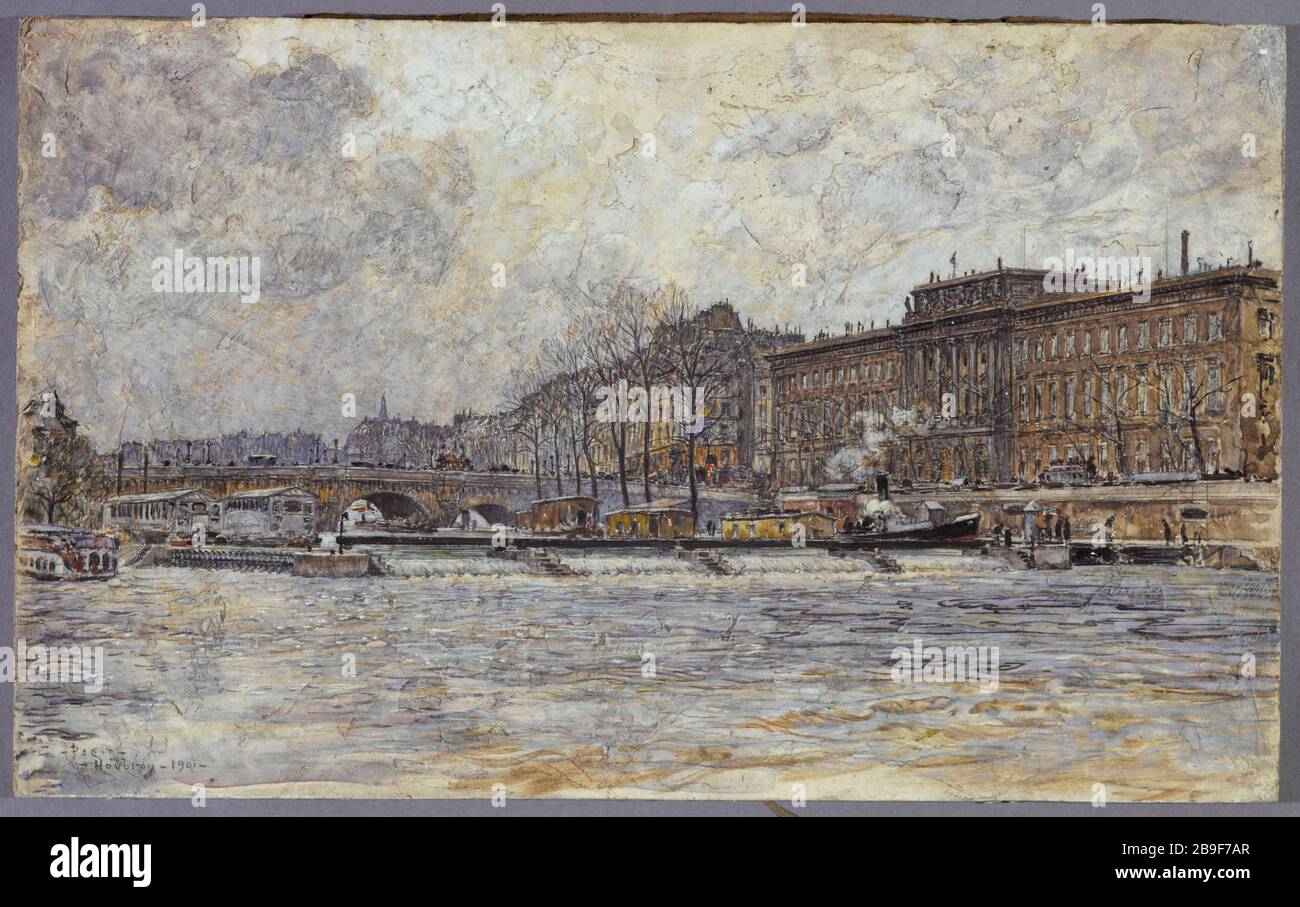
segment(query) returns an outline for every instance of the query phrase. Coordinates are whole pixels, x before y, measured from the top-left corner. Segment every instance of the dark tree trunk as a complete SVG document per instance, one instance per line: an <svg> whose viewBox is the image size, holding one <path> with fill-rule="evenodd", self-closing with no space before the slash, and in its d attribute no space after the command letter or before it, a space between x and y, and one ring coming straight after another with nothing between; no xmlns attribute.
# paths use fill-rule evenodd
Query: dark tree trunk
<svg viewBox="0 0 1300 907"><path fill-rule="evenodd" d="M571 436L572 448L572 453L574 469L574 495L581 495L581 452L578 447L576 432Z"/></svg>
<svg viewBox="0 0 1300 907"><path fill-rule="evenodd" d="M559 436L558 427L553 437L553 446L556 492L557 496L563 496L562 480L561 476L563 459L560 452Z"/></svg>
<svg viewBox="0 0 1300 907"><path fill-rule="evenodd" d="M626 422L621 421L616 423L611 422L611 435L616 451L621 496L624 508L630 506L629 492L627 480L626 459Z"/></svg>
<svg viewBox="0 0 1300 907"><path fill-rule="evenodd" d="M643 459L642 466L645 502L649 503L652 499L650 476L650 429L651 423L647 420L642 422L643 448ZM649 394L647 389L647 400Z"/></svg>
<svg viewBox="0 0 1300 907"><path fill-rule="evenodd" d="M693 521L698 524L698 492L695 465L695 437L693 433L687 432L687 465L691 510Z"/></svg>

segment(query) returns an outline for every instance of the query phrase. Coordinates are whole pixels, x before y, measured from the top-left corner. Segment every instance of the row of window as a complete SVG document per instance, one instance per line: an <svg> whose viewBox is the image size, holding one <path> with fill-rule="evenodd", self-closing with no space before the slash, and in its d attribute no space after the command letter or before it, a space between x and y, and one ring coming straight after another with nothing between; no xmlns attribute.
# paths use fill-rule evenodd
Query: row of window
<svg viewBox="0 0 1300 907"><path fill-rule="evenodd" d="M818 403L814 401L801 406L793 406L777 411L775 431L777 441L789 441L799 437L811 437L816 436L845 438L851 433L865 432L881 426L870 425L869 421L881 421L880 413L888 412L893 406L891 399L883 394ZM764 426L760 431L762 440L767 440L767 430Z"/></svg>
<svg viewBox="0 0 1300 907"><path fill-rule="evenodd" d="M945 346L950 359L949 369L955 374L963 374L974 384L982 385L988 373L987 368L992 346L986 342L978 344L971 342L959 347L953 343ZM912 380L918 389L924 388L929 382L937 379L944 374L945 348L939 344L925 349L917 348L913 355Z"/></svg>
<svg viewBox="0 0 1300 907"><path fill-rule="evenodd" d="M1176 318L1171 316L1158 320L1061 331L1021 338L1016 342L1018 362L1057 360L1128 352L1131 348L1141 351L1158 348L1218 342L1224 340L1224 317L1221 312L1193 313ZM849 385L872 380L895 380L895 367L892 359L852 365L816 368L774 379L776 387L791 394L798 390ZM919 388L927 380L926 365L932 365L931 378L940 372L942 357L940 348L931 349L933 363L929 362L920 349L916 351L915 380ZM1256 331L1259 339L1274 339L1277 328L1277 315L1267 308L1259 308L1256 313ZM969 356L968 371L975 373L974 360ZM979 365L982 371L986 358L981 350ZM766 396L766 385L760 387L760 396Z"/></svg>
<svg viewBox="0 0 1300 907"><path fill-rule="evenodd" d="M779 387L792 394L798 389L851 385L874 380L893 380L895 376L895 366L892 359L887 361L863 362L861 366L857 365L817 368L775 379ZM760 388L760 394L765 396L765 388Z"/></svg>
<svg viewBox="0 0 1300 907"><path fill-rule="evenodd" d="M1193 363L1179 369L1171 365L1159 365L1154 371L1158 395L1153 409L1151 376L1146 368L1134 368L1132 375L1123 368L1107 374L1070 373L1029 381L1021 379L1017 386L1020 420L1023 424L1075 417L1110 419L1120 416L1160 413L1187 413L1193 410L1221 414L1226 406L1222 365L1218 360L1207 360L1200 369Z"/></svg>
<svg viewBox="0 0 1300 907"><path fill-rule="evenodd" d="M1081 331L1069 330L1019 339L1018 358L1021 362L1094 356L1094 330L1090 328ZM1217 342L1223 340L1223 314L1209 312L1204 319L1204 331L1200 330L1202 321L1198 313L1189 313L1181 318L1181 331L1177 332L1182 344L1191 345L1200 342ZM1127 352L1130 347L1129 324L1103 326L1096 330L1096 355ZM1156 344L1159 349L1175 346L1176 334L1175 318L1169 317L1156 322ZM1135 324L1134 345L1138 351L1152 349L1152 321L1142 321ZM1260 337L1272 335L1272 315L1261 309Z"/></svg>

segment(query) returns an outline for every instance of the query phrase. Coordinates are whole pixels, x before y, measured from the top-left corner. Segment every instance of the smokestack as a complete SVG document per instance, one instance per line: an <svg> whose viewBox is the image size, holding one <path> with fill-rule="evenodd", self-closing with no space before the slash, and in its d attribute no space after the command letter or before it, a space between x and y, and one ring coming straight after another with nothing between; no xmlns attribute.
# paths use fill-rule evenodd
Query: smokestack
<svg viewBox="0 0 1300 907"><path fill-rule="evenodd" d="M1188 230L1181 231L1181 274L1185 276L1189 273L1189 238L1190 234Z"/></svg>

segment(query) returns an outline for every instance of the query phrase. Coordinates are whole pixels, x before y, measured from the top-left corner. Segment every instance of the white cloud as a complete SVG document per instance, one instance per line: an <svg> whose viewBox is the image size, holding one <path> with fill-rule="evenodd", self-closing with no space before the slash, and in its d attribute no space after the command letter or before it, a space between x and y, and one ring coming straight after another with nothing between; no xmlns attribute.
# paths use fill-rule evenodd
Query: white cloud
<svg viewBox="0 0 1300 907"><path fill-rule="evenodd" d="M1267 27L926 25L783 26L481 23L315 20L212 20L204 30L161 21L36 20L26 26L21 84L21 377L27 386L52 380L101 445L150 431L200 435L246 426L315 429L331 438L346 433L337 398L352 391L365 414L386 390L391 410L432 419L496 403L510 365L562 326L571 292L626 277L645 282L676 280L703 303L726 297L759 323L798 322L808 331L902 315L902 294L958 251L960 268L1019 263L1024 229L1030 265L1064 249L1162 242L1167 208L1171 235L1192 230L1194 255L1240 258L1248 238L1265 262L1281 261L1282 30ZM149 291L149 261L172 249L263 257L262 301L255 307L216 297L158 297ZM60 136L60 157L40 158L41 135ZM1241 134L1256 133L1259 157L1241 158ZM808 286L789 286L793 262L808 264ZM492 265L507 266L508 287L491 287ZM356 159L339 153L347 132L358 136ZM655 135L655 157L640 154L643 134ZM954 136L956 156L940 153L944 133Z"/></svg>

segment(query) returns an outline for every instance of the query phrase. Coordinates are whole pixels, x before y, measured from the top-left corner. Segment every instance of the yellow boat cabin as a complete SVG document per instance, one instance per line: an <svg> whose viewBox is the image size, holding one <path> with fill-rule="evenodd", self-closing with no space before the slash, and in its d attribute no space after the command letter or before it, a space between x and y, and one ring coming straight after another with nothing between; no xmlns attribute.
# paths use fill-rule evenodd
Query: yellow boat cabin
<svg viewBox="0 0 1300 907"><path fill-rule="evenodd" d="M637 505L609 513L606 518L606 535L610 538L630 539L643 538L665 539L692 538L695 533L695 523L690 510L683 500L665 499Z"/></svg>
<svg viewBox="0 0 1300 907"><path fill-rule="evenodd" d="M597 525L598 502L590 496L572 495L532 501L530 509L516 512L515 523L518 528L539 532L591 532Z"/></svg>
<svg viewBox="0 0 1300 907"><path fill-rule="evenodd" d="M825 513L812 511L798 512L789 512L725 515L722 520L723 539L791 540L795 534L795 525L803 525L805 538L823 539L834 537L836 525L835 518Z"/></svg>

